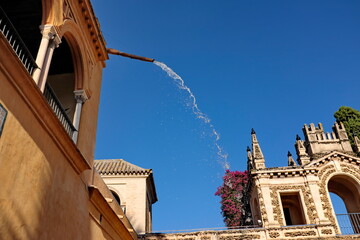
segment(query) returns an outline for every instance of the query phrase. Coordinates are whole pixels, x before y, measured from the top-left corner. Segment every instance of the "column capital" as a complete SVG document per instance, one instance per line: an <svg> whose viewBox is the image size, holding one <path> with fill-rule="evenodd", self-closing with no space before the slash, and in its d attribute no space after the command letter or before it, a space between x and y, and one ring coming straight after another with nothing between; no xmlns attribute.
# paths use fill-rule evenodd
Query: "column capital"
<svg viewBox="0 0 360 240"><path fill-rule="evenodd" d="M87 99L88 101L89 97L86 91L82 89L80 90L76 90L74 91L75 99L77 102L78 103L84 103Z"/></svg>
<svg viewBox="0 0 360 240"><path fill-rule="evenodd" d="M61 39L54 26L52 25L40 25L40 27L39 27L41 31L43 38L46 38L53 41L56 47L61 43Z"/></svg>

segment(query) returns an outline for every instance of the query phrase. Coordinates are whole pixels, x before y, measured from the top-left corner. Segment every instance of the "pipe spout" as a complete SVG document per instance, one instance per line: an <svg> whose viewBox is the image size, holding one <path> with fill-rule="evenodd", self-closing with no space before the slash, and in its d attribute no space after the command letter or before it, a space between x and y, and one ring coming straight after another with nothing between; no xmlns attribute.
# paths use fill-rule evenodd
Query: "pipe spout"
<svg viewBox="0 0 360 240"><path fill-rule="evenodd" d="M115 49L107 48L107 52L108 54L119 55L125 57L139 60L149 62L153 62L156 60L154 59L148 58L140 56L135 55L122 52L119 51Z"/></svg>

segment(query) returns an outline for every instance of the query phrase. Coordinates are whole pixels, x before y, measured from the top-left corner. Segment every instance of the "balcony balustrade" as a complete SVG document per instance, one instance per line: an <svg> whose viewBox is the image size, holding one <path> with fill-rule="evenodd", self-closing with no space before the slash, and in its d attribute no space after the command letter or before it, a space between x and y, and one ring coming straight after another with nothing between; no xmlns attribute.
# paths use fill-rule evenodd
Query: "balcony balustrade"
<svg viewBox="0 0 360 240"><path fill-rule="evenodd" d="M65 111L60 102L57 98L54 92L48 84L46 84L44 91L44 95L49 104L69 135L71 138L76 130L71 121Z"/></svg>
<svg viewBox="0 0 360 240"><path fill-rule="evenodd" d="M350 213L346 214L337 214L337 219L340 229L342 235L356 234L360 234L360 213Z"/></svg>
<svg viewBox="0 0 360 240"><path fill-rule="evenodd" d="M38 67L34 59L23 41L13 25L8 17L1 7L0 8L0 31L4 36L7 40L22 63L31 76L34 70L34 69L39 68Z"/></svg>

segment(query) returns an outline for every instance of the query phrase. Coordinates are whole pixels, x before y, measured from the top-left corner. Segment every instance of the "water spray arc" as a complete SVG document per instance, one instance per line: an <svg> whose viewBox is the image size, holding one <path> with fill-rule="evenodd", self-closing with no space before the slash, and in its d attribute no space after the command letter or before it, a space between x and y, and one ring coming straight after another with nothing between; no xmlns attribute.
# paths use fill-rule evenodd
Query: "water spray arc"
<svg viewBox="0 0 360 240"><path fill-rule="evenodd" d="M195 95L192 92L190 88L186 85L184 80L170 68L165 64L161 62L155 61L155 59L148 58L139 56L118 51L118 50L108 48L107 51L110 54L119 55L121 56L139 60L148 62L152 62L159 67L168 74L168 76L172 78L175 82L178 88L187 92L191 101L191 108L193 113L196 117L204 122L210 129L215 137L214 143L217 149L217 154L219 158L218 162L219 162L225 170L230 168L227 158L228 154L224 152L223 148L219 145L220 135L216 130L214 126L211 122L211 119L199 109Z"/></svg>
<svg viewBox="0 0 360 240"><path fill-rule="evenodd" d="M219 162L225 170L230 168L229 164L227 160L228 154L224 152L223 148L219 145L220 135L216 130L214 126L211 122L211 119L199 109L195 95L193 94L191 90L185 83L183 79L164 63L156 61L152 62L158 66L164 71L174 80L178 88L187 92L191 101L191 108L193 113L196 117L200 119L211 129L212 133L215 137L215 139L214 143L217 149L217 154L219 158Z"/></svg>

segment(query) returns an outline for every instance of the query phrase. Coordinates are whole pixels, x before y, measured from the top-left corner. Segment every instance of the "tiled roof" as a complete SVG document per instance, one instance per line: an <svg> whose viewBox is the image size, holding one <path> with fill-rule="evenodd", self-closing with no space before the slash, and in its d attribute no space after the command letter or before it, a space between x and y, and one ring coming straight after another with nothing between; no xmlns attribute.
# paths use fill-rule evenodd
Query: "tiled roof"
<svg viewBox="0 0 360 240"><path fill-rule="evenodd" d="M124 160L120 159L112 159L110 160L95 160L94 162L94 166L101 176L102 175L119 175L124 174L129 175L137 175L148 174L152 173L152 169L146 169L139 167Z"/></svg>

